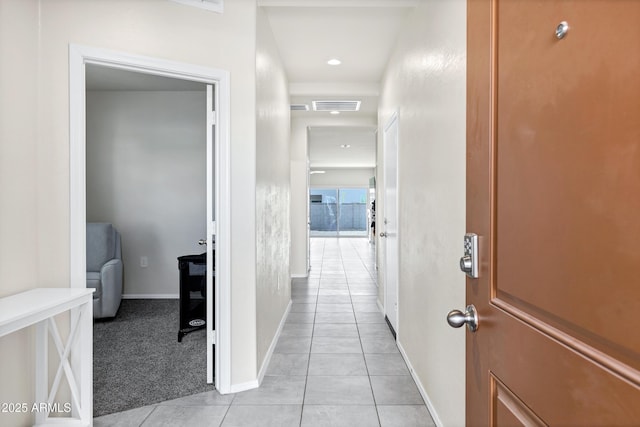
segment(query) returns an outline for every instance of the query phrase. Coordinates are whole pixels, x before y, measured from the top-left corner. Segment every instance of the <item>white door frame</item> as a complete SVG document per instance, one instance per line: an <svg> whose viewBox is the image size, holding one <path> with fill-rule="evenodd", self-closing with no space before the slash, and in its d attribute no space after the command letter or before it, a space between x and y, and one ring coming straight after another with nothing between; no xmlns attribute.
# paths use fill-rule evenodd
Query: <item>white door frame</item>
<svg viewBox="0 0 640 427"><path fill-rule="evenodd" d="M387 317L397 336L400 327L399 322L399 249L399 226L398 193L399 182L398 159L399 129L398 118L398 114L396 111L385 125L383 136L383 146L384 166L383 170L384 178L384 184L383 191L384 195L383 214L382 218L377 215L376 222L376 229L383 231L386 235L385 241L384 262L384 277L385 281L384 292L384 313ZM395 163L393 168L395 181L395 206L390 207L387 199L389 176L389 146L387 133L395 124L395 143L393 156ZM389 251L389 237L395 239L395 253L393 263L395 267L395 271L390 272L389 263L390 256ZM388 213L393 213L396 222L391 227L392 232L390 237L387 228L387 221ZM394 298L389 298L390 290L389 283L389 276L394 282L395 293ZM391 303L395 305L394 312L396 316L389 316Z"/></svg>
<svg viewBox="0 0 640 427"><path fill-rule="evenodd" d="M216 338L215 353L215 387L222 394L231 392L231 367L230 264L230 133L230 79L228 71L183 63L78 45L69 44L70 140L70 287L86 288L86 107L85 64L92 64L148 74L194 81L215 85L219 111L218 115L215 168L216 178L216 267L215 312Z"/></svg>

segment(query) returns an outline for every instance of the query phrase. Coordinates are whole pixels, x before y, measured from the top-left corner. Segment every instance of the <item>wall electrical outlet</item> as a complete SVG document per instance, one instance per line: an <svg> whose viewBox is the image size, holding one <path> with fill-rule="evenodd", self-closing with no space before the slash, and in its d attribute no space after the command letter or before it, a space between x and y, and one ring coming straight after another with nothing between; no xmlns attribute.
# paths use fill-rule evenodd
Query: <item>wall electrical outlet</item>
<svg viewBox="0 0 640 427"><path fill-rule="evenodd" d="M144 268L148 267L148 258L147 256L143 256L141 257L140 258L140 267Z"/></svg>

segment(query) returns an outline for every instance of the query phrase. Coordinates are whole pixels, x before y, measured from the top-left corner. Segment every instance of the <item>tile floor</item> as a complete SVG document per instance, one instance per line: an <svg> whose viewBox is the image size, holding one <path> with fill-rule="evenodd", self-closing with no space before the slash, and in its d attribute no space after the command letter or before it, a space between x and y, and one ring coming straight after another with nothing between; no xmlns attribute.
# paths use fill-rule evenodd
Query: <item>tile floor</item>
<svg viewBox="0 0 640 427"><path fill-rule="evenodd" d="M292 287L292 306L260 388L232 395L221 395L216 392L208 392L124 412L96 418L93 426L135 427L142 426L207 426L240 427L333 426L364 427L369 426L435 426L376 303L377 291L373 248L366 238L311 238L311 272L308 279L294 279Z"/></svg>

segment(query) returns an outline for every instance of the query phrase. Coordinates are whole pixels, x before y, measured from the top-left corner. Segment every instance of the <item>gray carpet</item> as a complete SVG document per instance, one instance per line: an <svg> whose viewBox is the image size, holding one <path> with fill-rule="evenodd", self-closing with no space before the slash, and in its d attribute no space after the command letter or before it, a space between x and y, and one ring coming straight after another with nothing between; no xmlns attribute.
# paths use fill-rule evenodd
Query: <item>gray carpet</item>
<svg viewBox="0 0 640 427"><path fill-rule="evenodd" d="M206 384L206 338L204 329L187 334L179 344L177 340L179 307L179 300L123 300L116 318L112 320L95 320L94 325L94 417L122 411L214 389L213 385Z"/></svg>

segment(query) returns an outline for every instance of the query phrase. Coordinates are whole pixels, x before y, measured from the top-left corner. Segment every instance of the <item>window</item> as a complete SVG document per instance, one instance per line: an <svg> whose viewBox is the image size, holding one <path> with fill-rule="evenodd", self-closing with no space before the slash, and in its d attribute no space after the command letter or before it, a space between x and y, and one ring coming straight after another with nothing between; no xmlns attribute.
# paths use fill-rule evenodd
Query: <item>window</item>
<svg viewBox="0 0 640 427"><path fill-rule="evenodd" d="M368 192L366 188L345 188L341 189L335 188L311 188L310 193L310 231L312 236L368 236L367 220Z"/></svg>

